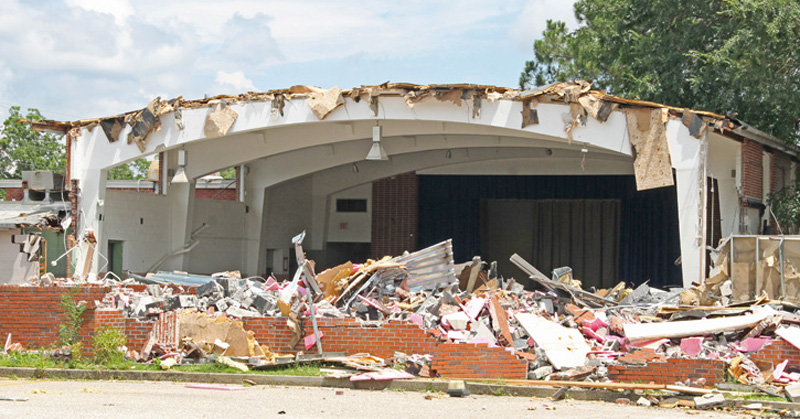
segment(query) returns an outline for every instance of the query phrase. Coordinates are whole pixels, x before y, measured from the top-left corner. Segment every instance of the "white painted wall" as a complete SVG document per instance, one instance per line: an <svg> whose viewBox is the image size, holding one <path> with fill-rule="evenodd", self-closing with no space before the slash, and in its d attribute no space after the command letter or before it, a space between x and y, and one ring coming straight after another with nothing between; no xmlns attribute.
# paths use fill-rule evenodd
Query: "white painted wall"
<svg viewBox="0 0 800 419"><path fill-rule="evenodd" d="M108 240L118 240L123 241L123 269L138 273L143 273L168 252L169 218L168 213L169 209L167 196L125 191L107 190L104 208L105 226L105 234L98 250L105 256L108 250ZM100 266L105 265L105 260L100 258Z"/></svg>
<svg viewBox="0 0 800 419"><path fill-rule="evenodd" d="M354 242L367 243L371 242L372 198L372 184L366 184L354 187L330 196L328 231L326 242ZM337 199L364 199L367 201L366 212L337 212L336 203Z"/></svg>
<svg viewBox="0 0 800 419"><path fill-rule="evenodd" d="M265 199L263 219L263 245L269 249L279 249L292 247L291 238L304 231L308 232L303 247L310 247L306 244L312 240L309 234L312 228L312 192L313 180L309 175L301 178L279 184L268 189L265 193Z"/></svg>
<svg viewBox="0 0 800 419"><path fill-rule="evenodd" d="M721 232L723 238L733 234L739 234L739 214L740 208L738 191L740 187L739 179L740 165L739 165L742 148L741 143L714 133L708 133L708 176L717 179L719 188L716 192L719 194L721 218Z"/></svg>
<svg viewBox="0 0 800 419"><path fill-rule="evenodd" d="M246 243L245 226L243 215L245 214L245 204L240 202L219 200L201 199L195 199L195 207L193 217L193 232L206 223L206 228L196 235L199 243L189 254L189 271L193 273L206 274L227 270L241 270L245 261L245 247Z"/></svg>
<svg viewBox="0 0 800 419"><path fill-rule="evenodd" d="M12 269L19 254L19 244L12 244L12 236L15 234L20 234L20 230L0 230L0 266L4 267L0 271L0 284L7 284L13 277L14 270Z"/></svg>

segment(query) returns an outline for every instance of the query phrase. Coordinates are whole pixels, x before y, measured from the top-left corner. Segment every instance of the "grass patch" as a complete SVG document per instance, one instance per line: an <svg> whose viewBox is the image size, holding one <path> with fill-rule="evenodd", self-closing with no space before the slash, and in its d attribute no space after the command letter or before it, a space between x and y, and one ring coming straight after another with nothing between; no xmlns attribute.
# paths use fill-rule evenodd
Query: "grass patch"
<svg viewBox="0 0 800 419"><path fill-rule="evenodd" d="M87 361L58 362L48 356L45 350L22 352L12 351L7 354L0 354L0 367L21 367L42 369L47 368L56 368L82 370L141 371L163 371L158 364L136 363L132 361L123 359L106 360L102 363ZM246 373L220 364L212 363L204 364L186 364L173 366L170 370L181 372L214 373L271 375L304 376L323 376L326 374L320 370L328 365L323 363L291 364L266 370L252 370Z"/></svg>
<svg viewBox="0 0 800 419"><path fill-rule="evenodd" d="M787 402L786 398L782 397L772 396L765 394L752 394L740 397L745 400L767 401L780 402Z"/></svg>
<svg viewBox="0 0 800 419"><path fill-rule="evenodd" d="M56 368L59 364L51 358L42 350L34 352L26 352L10 351L8 354L0 355L0 367L25 367L42 369L43 368Z"/></svg>

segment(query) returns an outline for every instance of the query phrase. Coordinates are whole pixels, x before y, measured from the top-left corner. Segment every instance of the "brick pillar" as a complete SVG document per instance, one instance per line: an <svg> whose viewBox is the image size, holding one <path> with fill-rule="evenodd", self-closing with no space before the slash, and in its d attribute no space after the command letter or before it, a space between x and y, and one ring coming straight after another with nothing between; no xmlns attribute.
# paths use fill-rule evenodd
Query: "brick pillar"
<svg viewBox="0 0 800 419"><path fill-rule="evenodd" d="M742 181L743 193L746 198L752 198L761 201L762 197L762 179L763 175L762 158L763 148L761 144L754 141L744 140L742 148Z"/></svg>
<svg viewBox="0 0 800 419"><path fill-rule="evenodd" d="M65 232L67 236L66 244L68 252L77 242L77 233L79 222L79 208L78 203L80 191L79 186L79 181L74 179L71 182L71 186L69 194L69 199L71 206L71 211L72 221L71 223L72 233ZM66 277L71 279L72 254L70 251L66 257Z"/></svg>
<svg viewBox="0 0 800 419"><path fill-rule="evenodd" d="M373 182L372 199L372 219L371 254L373 258L379 258L387 255L396 256L406 250L411 251L417 250L418 223L418 176L414 173L408 173L383 179Z"/></svg>

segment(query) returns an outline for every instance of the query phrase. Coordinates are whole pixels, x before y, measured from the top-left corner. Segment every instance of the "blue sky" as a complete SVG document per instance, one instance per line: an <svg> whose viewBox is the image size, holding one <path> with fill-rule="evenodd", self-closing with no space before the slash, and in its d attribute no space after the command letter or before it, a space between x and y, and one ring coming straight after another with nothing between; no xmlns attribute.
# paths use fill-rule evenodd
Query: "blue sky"
<svg viewBox="0 0 800 419"><path fill-rule="evenodd" d="M56 0L34 1L0 0L0 117L4 118L10 105L39 108L48 119L71 120L111 115L143 107L154 97L170 98L180 95L188 99L224 93L229 94L287 87L299 84L346 88L385 82L438 83L471 83L516 87L525 60L532 58L531 43L543 31L547 19L565 20L571 28L576 25L572 11L573 0L512 0L495 2L476 0L442 1L419 0L391 1L365 0L308 1L290 0L183 1L143 0Z"/></svg>

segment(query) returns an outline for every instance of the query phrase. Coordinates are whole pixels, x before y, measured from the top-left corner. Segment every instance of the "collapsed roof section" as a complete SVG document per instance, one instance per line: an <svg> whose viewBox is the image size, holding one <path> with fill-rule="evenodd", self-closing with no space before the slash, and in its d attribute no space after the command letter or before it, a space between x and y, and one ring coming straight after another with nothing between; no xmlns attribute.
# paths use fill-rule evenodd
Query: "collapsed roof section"
<svg viewBox="0 0 800 419"><path fill-rule="evenodd" d="M337 86L327 90L311 86L296 86L286 89L276 89L263 92L249 92L237 95L220 95L204 99L188 100L180 96L170 100L153 99L145 108L109 117L78 120L73 122L47 121L30 121L35 128L62 131L77 128L91 129L100 124L111 143L117 141L125 123L133 128L127 139L128 143L135 143L141 148L151 133L159 130L159 116L175 112L175 120L178 125L181 109L208 107L214 109L225 109L227 104L271 101L274 112L282 114L287 102L296 99L305 99L318 119L323 120L334 110L344 104L344 99L349 98L357 102L364 100L368 102L377 116L380 97L403 97L409 109L425 100L449 101L460 107L465 100L474 104L472 118L480 117L480 102L484 100L495 101L501 99L520 101L530 104L531 109L527 110L522 127L536 123L535 103L549 102L575 104L577 116L590 115L602 123L614 109L644 108L665 109L673 116L680 117L695 137L699 137L707 124L719 130L733 130L744 125L741 121L711 112L674 107L647 101L627 99L591 89L591 83L586 81L559 82L546 86L524 91L503 87L468 84L445 84L419 85L407 83L392 83L341 90ZM219 131L222 136L225 130L223 124Z"/></svg>
<svg viewBox="0 0 800 419"><path fill-rule="evenodd" d="M33 203L4 203L0 205L0 230L7 230L26 227L32 227L42 229L47 229L62 230L61 224L63 216L66 212L60 205L64 203L53 204Z"/></svg>
<svg viewBox="0 0 800 419"><path fill-rule="evenodd" d="M31 123L36 129L67 130L78 128L90 131L99 125L110 143L118 141L126 124L130 126L126 138L127 144L134 144L144 154L150 136L161 128L161 115L172 114L174 122L179 131L184 129L182 110L205 107L210 108L203 130L206 138L226 136L239 115L227 105L257 102L271 102L271 114L283 116L285 105L295 99L304 99L318 120L323 120L348 98L357 103L363 100L368 102L374 116L378 117L380 97L402 97L408 109L425 100L448 102L460 107L465 102L471 102L471 119L480 119L482 101L512 100L522 102L522 129L539 123L537 108L538 103L557 103L569 105L569 116L564 119L564 130L569 141L573 140L572 131L577 127L584 125L588 116L604 123L615 110L621 110L626 116L630 141L635 151L634 166L638 189L643 190L673 185L671 163L667 143L665 124L670 118L680 118L693 137L700 138L708 126L720 133L747 130L740 121L710 112L673 107L652 102L627 99L591 89L591 83L584 81L560 82L526 91L493 86L466 84L420 85L404 83L392 83L341 90L336 87L327 90L310 86L296 86L264 92L252 92L236 95L223 95L197 100L187 100L180 97L169 100L154 99L143 109L109 117L68 122L43 121ZM765 137L775 143L775 139L760 134L758 140L763 143Z"/></svg>

